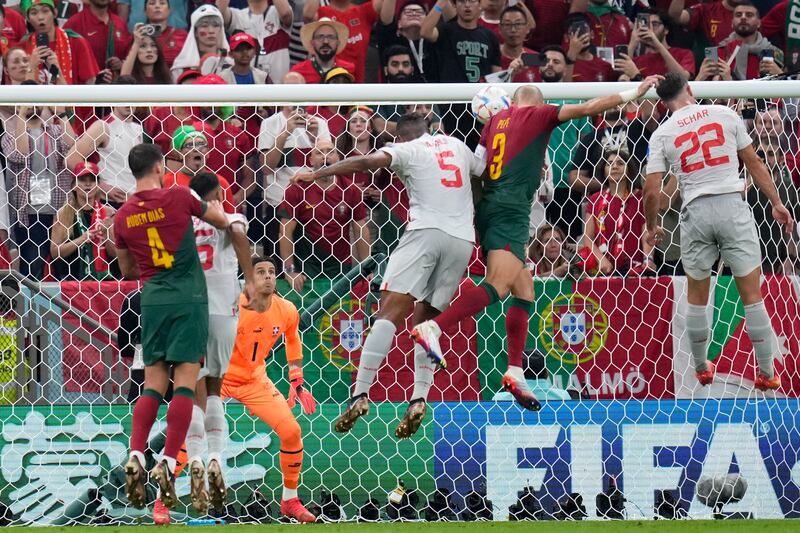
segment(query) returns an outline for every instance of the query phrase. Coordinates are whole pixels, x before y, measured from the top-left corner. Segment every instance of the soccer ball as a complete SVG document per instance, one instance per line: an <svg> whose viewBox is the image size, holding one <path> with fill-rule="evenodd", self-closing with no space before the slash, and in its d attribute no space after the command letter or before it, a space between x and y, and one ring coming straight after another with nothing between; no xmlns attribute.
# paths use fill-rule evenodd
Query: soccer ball
<svg viewBox="0 0 800 533"><path fill-rule="evenodd" d="M485 124L493 116L499 112L510 107L510 99L505 90L498 86L489 86L482 89L473 97L471 105L472 112L477 119L481 124Z"/></svg>

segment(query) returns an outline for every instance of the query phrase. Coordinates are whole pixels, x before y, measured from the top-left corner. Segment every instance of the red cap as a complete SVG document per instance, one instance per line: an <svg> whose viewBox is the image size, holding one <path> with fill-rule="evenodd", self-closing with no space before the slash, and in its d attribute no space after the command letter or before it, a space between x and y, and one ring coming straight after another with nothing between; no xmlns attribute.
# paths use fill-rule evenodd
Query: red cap
<svg viewBox="0 0 800 533"><path fill-rule="evenodd" d="M217 74L211 74L202 76L194 80L191 84L206 84L210 85L217 84L227 84L227 82Z"/></svg>
<svg viewBox="0 0 800 533"><path fill-rule="evenodd" d="M258 48L258 43L254 37L244 32L240 32L232 36L229 41L230 49L233 50L237 49L240 45L245 43L251 46L256 49Z"/></svg>
<svg viewBox="0 0 800 533"><path fill-rule="evenodd" d="M91 175L99 177L99 170L98 166L94 163L87 161L76 164L73 172L76 178L79 178L86 175Z"/></svg>
<svg viewBox="0 0 800 533"><path fill-rule="evenodd" d="M179 85L181 84L189 78L196 78L201 76L201 72L199 70L191 69L185 69L180 75L177 79L176 83Z"/></svg>

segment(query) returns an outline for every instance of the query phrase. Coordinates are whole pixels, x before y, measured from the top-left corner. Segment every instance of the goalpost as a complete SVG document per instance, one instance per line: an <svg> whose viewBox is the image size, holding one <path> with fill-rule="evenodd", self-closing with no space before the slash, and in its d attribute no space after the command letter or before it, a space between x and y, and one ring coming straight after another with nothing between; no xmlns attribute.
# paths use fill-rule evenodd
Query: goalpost
<svg viewBox="0 0 800 533"><path fill-rule="evenodd" d="M409 213L400 182L387 173L355 177L362 195L357 206L331 206L345 245L334 248L329 238L296 237L296 250L308 243L307 279L299 292L282 279L277 290L301 312L306 382L321 405L316 415L298 414L306 456L300 483L301 499L321 505L329 519L372 518L367 503L373 498L382 519L458 519L484 516L496 519L712 517L716 511L698 500L705 480L735 473L748 484L739 502L727 501L715 513L766 518L800 518L800 291L797 237L776 233L763 197L748 189L768 265L761 287L781 351L775 363L784 383L776 394L754 391L755 359L744 328L742 303L723 264L715 277L709 313L713 333L708 356L717 363L718 380L705 389L695 380L686 332L686 280L662 265L677 263L679 196L665 181L662 215L670 236L653 257L661 268L657 274L630 268L625 276L597 276L580 255L586 194L577 190L580 178L603 178L608 150L626 151L632 182L641 181L648 136L664 111L647 99L598 120L569 123L552 140L531 220L531 266L538 274L559 263L564 276L537 276L525 361L544 406L539 413L525 412L498 392L506 364L504 304L495 305L442 336L449 368L436 373L427 416L419 432L409 441L397 441L393 434L413 387L413 350L407 332L400 332L370 394L371 410L348 435L334 434L332 425L349 396L362 346L377 304L380 273ZM475 139L479 129L467 107L479 84L415 85L133 86L0 87L5 185L0 192L0 229L10 233L0 260L0 501L17 523L42 524L132 522L147 514L127 507L120 468L127 457L132 405L127 401L134 361L119 354L116 337L122 301L138 284L114 279L113 253L103 239L83 245L71 267L52 255L45 225L71 194L70 174L54 173L48 189L30 177L31 170L68 158L73 140L64 130L67 119L80 137L86 117L122 106L136 108L133 119L122 113L115 119L141 125L142 136L162 146L172 172L196 171L191 147L175 147L173 130L184 123L202 132L209 146L199 163L231 181L233 202L248 216L259 248L279 254L279 219L314 206L279 204L289 169L311 163L311 146L328 137L342 152L391 140L392 120L409 109L427 114L432 131ZM733 106L742 113L789 209L800 215L798 148L800 82L794 81L692 82L694 96ZM281 486L276 436L237 403L225 404L231 438L224 455L229 493L228 521L265 521L276 518ZM306 108L304 132L312 142L266 154L277 141L265 121L288 106ZM583 100L634 87L634 83L538 84L547 102ZM362 215L371 231L371 257L360 257L350 227ZM287 389L285 356L280 346L268 362L268 374L285 395ZM352 106L370 123L366 135L347 141ZM188 478L181 475L176 488L185 505L172 518L191 516ZM111 136L102 144L99 157L113 159L127 140ZM19 119L24 122L30 152L22 154L14 138ZM476 283L484 271L477 253L463 284ZM163 446L163 416L150 438L155 458ZM399 505L386 500L401 479L406 491ZM115 181L114 166L100 160L101 180ZM104 250L105 270L89 258ZM326 494L335 494L341 505L326 505ZM49 135L47 157L38 136ZM103 278L77 281L76 272ZM19 117L23 105L36 111ZM538 231L546 223L559 230Z"/></svg>

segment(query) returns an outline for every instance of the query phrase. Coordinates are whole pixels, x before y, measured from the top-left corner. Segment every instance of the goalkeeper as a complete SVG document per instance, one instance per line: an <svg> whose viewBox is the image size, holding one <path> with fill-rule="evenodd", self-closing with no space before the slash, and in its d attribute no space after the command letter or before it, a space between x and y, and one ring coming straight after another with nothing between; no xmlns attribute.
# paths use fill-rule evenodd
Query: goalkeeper
<svg viewBox="0 0 800 533"><path fill-rule="evenodd" d="M316 403L310 392L304 389L302 366L302 345L299 333L299 315L294 304L275 295L276 265L272 259L253 257L254 294L245 308L246 297L241 295L237 333L233 352L221 389L221 396L234 398L246 406L251 413L259 418L275 431L280 442L280 465L283 476L284 485L280 508L281 514L301 522L315 522L317 518L304 507L297 494L297 489L303 458L303 451L300 428L291 410L298 399L307 415L316 412ZM284 335L289 372L290 389L288 402L267 376L265 365L267 358L280 335Z"/></svg>

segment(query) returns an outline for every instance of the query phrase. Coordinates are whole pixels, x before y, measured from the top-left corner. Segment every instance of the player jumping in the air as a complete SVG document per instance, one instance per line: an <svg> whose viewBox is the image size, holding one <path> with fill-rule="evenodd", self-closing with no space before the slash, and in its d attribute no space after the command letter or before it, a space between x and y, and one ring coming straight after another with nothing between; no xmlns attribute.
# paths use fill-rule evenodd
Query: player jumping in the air
<svg viewBox="0 0 800 533"><path fill-rule="evenodd" d="M729 107L717 105L698 105L685 78L675 74L668 74L656 91L672 113L669 119L660 125L651 137L644 196L648 243L655 244L663 238L663 230L658 225L658 199L664 174L671 169L676 173L683 204L680 220L682 264L687 276L687 332L690 340L692 357L698 381L705 386L713 382L716 365L706 359L710 332L706 313L712 268L720 256L732 271L744 306L746 329L754 348L758 364L755 386L758 390L778 389L781 382L773 367L773 359L777 352L776 340L760 291L761 257L756 226L750 209L743 195L745 184L739 173L739 160L743 163L754 183L770 200L773 217L790 233L794 225L793 217L782 203L769 172L754 150L742 119Z"/></svg>
<svg viewBox="0 0 800 533"><path fill-rule="evenodd" d="M317 518L305 508L296 494L303 460L303 450L300 427L291 410L298 400L306 414L313 414L316 410L316 403L310 392L304 388L302 365L302 345L299 333L299 315L294 304L275 295L276 265L272 259L256 257L252 259L255 277L248 307L241 306L234 349L221 389L222 396L233 398L245 405L251 413L259 418L274 430L280 442L280 464L284 484L280 509L282 515L293 518L300 522L314 522ZM289 369L290 392L288 402L266 375L266 359L282 334L285 339L285 348ZM246 300L242 294L242 303Z"/></svg>
<svg viewBox="0 0 800 533"><path fill-rule="evenodd" d="M441 315L414 328L411 335L434 359L441 359L439 340L442 331L505 297L511 292L513 298L506 316L509 367L503 378L503 385L523 408L537 411L540 404L526 383L522 367L522 354L529 329L528 324L534 297L532 275L524 266L526 258L525 251L529 236L529 222L534 192L539 188L545 153L551 132L564 121L598 114L641 97L661 79L652 75L634 89L576 104L557 106L544 104L541 92L535 86L522 86L515 92L511 108L494 115L483 129L478 153L486 156L487 166L486 178L483 183L483 197L477 208L476 223L480 243L487 258L487 278L476 287L463 291Z"/></svg>
<svg viewBox="0 0 800 533"><path fill-rule="evenodd" d="M128 157L129 167L136 180L136 191L118 211L113 225L120 268L126 279L140 279L144 282L141 295L142 322L141 327L143 360L145 365L144 389L134 408L130 441L131 451L126 467L126 493L132 505L141 509L145 503L144 470L147 439L170 379L169 370L173 367L174 393L167 412L167 431L163 460L154 467L151 475L158 485L162 502L169 509L179 502L174 487L176 459L190 423L196 382L200 367L199 362L205 352L208 333L208 306L206 285L195 244L192 217L196 216L220 229L227 229L228 223L219 202L206 203L197 199L185 188L163 189L164 177L163 155L158 147L152 144L139 144L132 148Z"/></svg>
<svg viewBox="0 0 800 533"><path fill-rule="evenodd" d="M347 408L334 425L337 432L348 432L369 409L368 392L383 361L390 350L395 333L402 325L413 306L413 324L433 318L448 306L466 270L474 242L472 198L470 177L482 175L486 160L478 157L460 140L445 135L429 136L424 118L416 115L405 115L397 121L397 144L383 148L374 154L349 158L314 171L295 175L294 181L308 181L329 176L345 175L388 167L395 171L405 184L410 203L410 221L396 249L392 252L382 281L379 311L362 350L354 391ZM418 344L415 348L414 387L406 413L395 432L398 438L408 438L417 431L426 412L426 400L437 364L445 365L441 355L432 361L427 352Z"/></svg>
<svg viewBox="0 0 800 533"><path fill-rule="evenodd" d="M206 280L209 300L209 330L207 348L196 392L196 399L186 440L189 470L191 477L191 500L195 509L203 513L208 507L208 494L205 489L205 470L202 455L204 441L208 446L208 477L211 505L218 510L223 509L226 491L222 469L224 464L221 453L228 440L228 430L220 394L223 378L229 362L236 337L240 289L237 266L241 265L247 288L251 287L253 270L245 216L238 214L226 214L229 224L228 231L218 229L200 219L194 219L194 231L198 253ZM202 200L222 202L224 196L217 175L201 172L190 179L189 186Z"/></svg>

